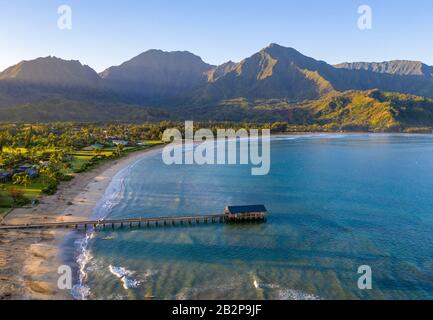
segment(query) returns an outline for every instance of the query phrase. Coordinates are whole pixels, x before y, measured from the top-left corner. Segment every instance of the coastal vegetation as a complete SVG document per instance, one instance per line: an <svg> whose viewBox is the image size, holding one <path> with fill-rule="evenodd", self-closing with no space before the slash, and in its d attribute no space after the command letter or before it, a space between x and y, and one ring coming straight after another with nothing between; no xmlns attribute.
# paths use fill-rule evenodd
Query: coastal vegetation
<svg viewBox="0 0 433 320"><path fill-rule="evenodd" d="M88 170L100 164L123 156L129 153L145 149L161 143L160 138L162 128L158 128L154 125L98 125L63 123L55 123L51 124L5 124L0 126L0 217L14 207L19 207L38 204L39 195L55 193L60 182L72 179L75 175Z"/></svg>

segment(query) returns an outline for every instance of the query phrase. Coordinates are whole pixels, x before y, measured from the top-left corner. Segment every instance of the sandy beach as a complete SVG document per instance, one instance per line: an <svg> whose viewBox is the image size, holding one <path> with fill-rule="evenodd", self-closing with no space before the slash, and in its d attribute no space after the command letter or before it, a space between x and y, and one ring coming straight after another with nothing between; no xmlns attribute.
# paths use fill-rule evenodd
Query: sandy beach
<svg viewBox="0 0 433 320"><path fill-rule="evenodd" d="M59 266L63 264L60 247L65 237L71 231L63 230L45 230L41 231L5 231L0 234L0 299L72 299L69 290L61 290L57 288L58 275L57 271ZM85 220L91 215L96 204L103 194L116 173L132 164L142 157L144 153L157 150L160 146L132 153L120 159L105 163L87 172L77 174L73 180L61 183L55 195L41 197L39 206L32 208L20 208L12 210L2 222L8 224L16 224L42 222L71 221Z"/></svg>

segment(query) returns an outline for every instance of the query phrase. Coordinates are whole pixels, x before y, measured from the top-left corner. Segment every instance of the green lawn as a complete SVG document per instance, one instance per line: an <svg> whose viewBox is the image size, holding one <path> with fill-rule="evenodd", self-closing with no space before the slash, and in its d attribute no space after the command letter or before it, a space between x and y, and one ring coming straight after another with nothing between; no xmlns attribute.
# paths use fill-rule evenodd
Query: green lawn
<svg viewBox="0 0 433 320"><path fill-rule="evenodd" d="M72 167L71 168L72 173L73 171L82 167L83 165L84 164L90 161L91 157L79 156L74 156L72 161L70 162Z"/></svg>
<svg viewBox="0 0 433 320"><path fill-rule="evenodd" d="M0 184L0 217L9 210L9 209L13 207L13 202L8 191L9 188L14 187L17 189L22 190L25 198L30 199L35 199L41 195L43 188L48 185L40 177L35 179L26 187L18 185L14 185L11 183L4 184Z"/></svg>
<svg viewBox="0 0 433 320"><path fill-rule="evenodd" d="M150 146L163 144L164 143L160 140L145 140L147 141L141 141L146 144L144 145Z"/></svg>

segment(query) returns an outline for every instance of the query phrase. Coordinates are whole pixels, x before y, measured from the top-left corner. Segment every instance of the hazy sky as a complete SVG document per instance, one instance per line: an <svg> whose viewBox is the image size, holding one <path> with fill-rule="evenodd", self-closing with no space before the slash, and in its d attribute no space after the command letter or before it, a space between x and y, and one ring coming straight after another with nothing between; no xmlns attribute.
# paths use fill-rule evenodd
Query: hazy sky
<svg viewBox="0 0 433 320"><path fill-rule="evenodd" d="M0 71L20 61L43 56L53 55L66 59L77 59L99 71L113 65L117 65L148 49L155 48L166 50L188 50L200 56L208 63L219 64L228 60L239 61L273 42L292 47L309 56L332 63L347 61L379 61L395 59L421 60L433 66L433 0L328 0L268 0L264 1L246 0L134 0L111 1L105 0L0 0ZM364 4L371 5L373 16L372 30L360 30L357 25L358 17L357 8ZM60 30L57 25L58 7L64 3L72 8L72 30Z"/></svg>

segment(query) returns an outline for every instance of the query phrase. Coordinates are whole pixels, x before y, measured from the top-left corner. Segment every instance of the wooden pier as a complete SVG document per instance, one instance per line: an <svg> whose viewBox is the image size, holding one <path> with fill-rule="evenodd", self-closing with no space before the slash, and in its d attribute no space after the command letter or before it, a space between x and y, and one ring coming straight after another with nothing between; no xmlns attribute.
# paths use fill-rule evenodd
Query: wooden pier
<svg viewBox="0 0 433 320"><path fill-rule="evenodd" d="M40 229L56 229L56 228L84 230L91 229L97 230L125 228L155 227L164 226L201 224L218 223L232 223L255 222L266 222L266 211L262 212L246 212L234 214L227 212L227 208L234 208L232 207L227 207L224 214L197 215L185 216L175 216L144 218L122 219L93 220L69 222L40 223L13 225L0 225L0 230Z"/></svg>

